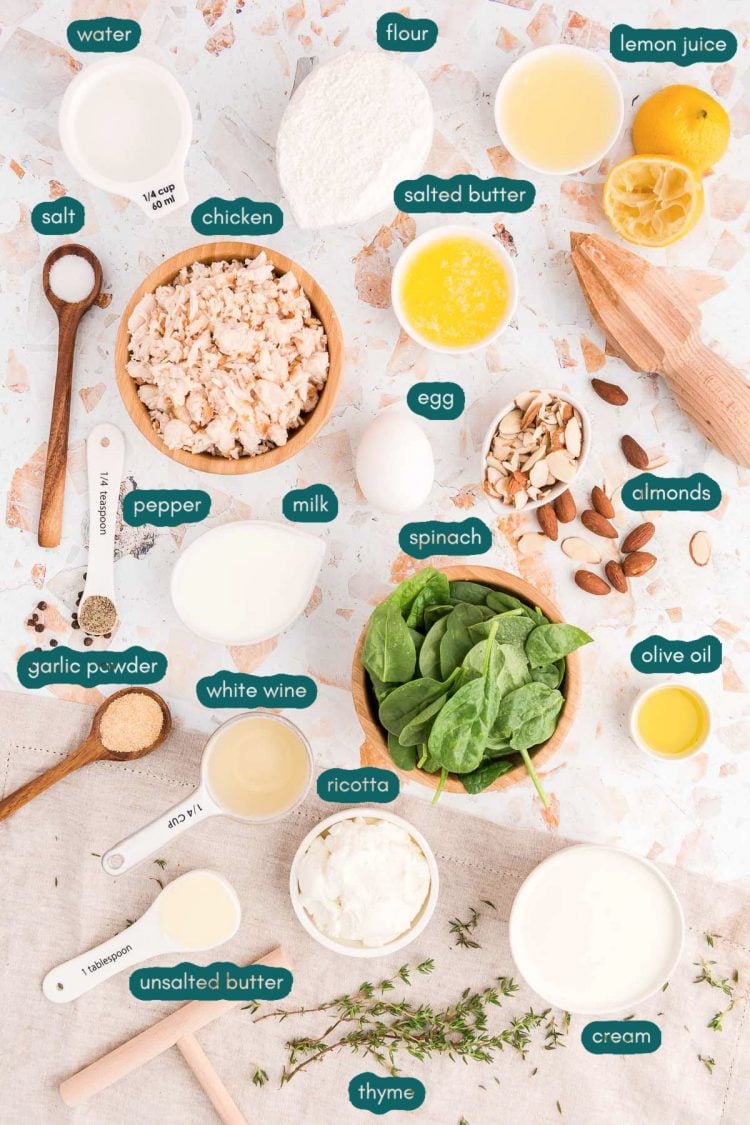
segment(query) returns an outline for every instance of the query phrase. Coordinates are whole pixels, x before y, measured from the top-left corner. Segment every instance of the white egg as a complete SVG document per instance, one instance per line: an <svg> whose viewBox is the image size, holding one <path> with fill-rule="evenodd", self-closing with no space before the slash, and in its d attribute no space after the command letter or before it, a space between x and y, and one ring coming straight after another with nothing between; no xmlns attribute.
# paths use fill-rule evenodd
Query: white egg
<svg viewBox="0 0 750 1125"><path fill-rule="evenodd" d="M356 462L356 476L361 490L372 505L387 513L407 513L418 509L428 497L434 481L434 460L431 446L421 427L403 409L387 410L377 417L364 432L357 451Z"/></svg>

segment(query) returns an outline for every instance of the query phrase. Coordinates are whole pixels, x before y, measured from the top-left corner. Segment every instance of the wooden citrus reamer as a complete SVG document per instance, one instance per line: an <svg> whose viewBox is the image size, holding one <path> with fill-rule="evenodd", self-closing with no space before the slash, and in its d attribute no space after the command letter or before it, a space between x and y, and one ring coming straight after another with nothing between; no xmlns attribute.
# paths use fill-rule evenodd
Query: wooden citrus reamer
<svg viewBox="0 0 750 1125"><path fill-rule="evenodd" d="M694 297L671 277L668 269L658 267L600 235L573 232L571 236L572 261L592 315L607 337L609 351L623 359L633 370L662 374L679 404L707 440L722 454L739 464L750 468L750 385L739 371L702 342L700 335L701 314Z"/></svg>
<svg viewBox="0 0 750 1125"><path fill-rule="evenodd" d="M195 1037L197 1031L243 1002L241 998L237 1000L191 1001L62 1082L59 1087L60 1096L67 1106L75 1107L140 1067L171 1047L176 1046L212 1103L220 1120L226 1125L248 1125L245 1119ZM290 963L283 949L279 947L256 959L251 964L289 968Z"/></svg>

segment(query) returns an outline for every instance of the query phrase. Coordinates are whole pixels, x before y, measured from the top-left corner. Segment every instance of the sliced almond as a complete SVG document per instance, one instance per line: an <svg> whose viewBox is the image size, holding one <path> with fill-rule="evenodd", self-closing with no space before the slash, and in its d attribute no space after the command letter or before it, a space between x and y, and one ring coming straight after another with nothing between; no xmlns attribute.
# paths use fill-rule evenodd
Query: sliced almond
<svg viewBox="0 0 750 1125"><path fill-rule="evenodd" d="M519 510L525 506L528 500L528 493L524 490L517 492L513 498L514 505L517 510Z"/></svg>
<svg viewBox="0 0 750 1125"><path fill-rule="evenodd" d="M543 401L539 391L533 389L520 394L514 399L515 404L521 411L525 411L534 400L538 397Z"/></svg>
<svg viewBox="0 0 750 1125"><path fill-rule="evenodd" d="M518 540L518 547L521 554L526 555L538 554L543 548L545 544L548 540L547 536L542 533L533 532L525 534Z"/></svg>
<svg viewBox="0 0 750 1125"><path fill-rule="evenodd" d="M547 457L546 462L549 470L556 480L566 483L570 483L576 475L577 467L568 455L561 450L556 450Z"/></svg>
<svg viewBox="0 0 750 1125"><path fill-rule="evenodd" d="M564 553L570 558L578 562L582 562L595 565L601 563L601 556L595 545L579 537L568 537L562 541L561 546Z"/></svg>
<svg viewBox="0 0 750 1125"><path fill-rule="evenodd" d="M548 474L548 468L547 459L543 459L536 462L531 468L529 472L529 478L532 485L537 488L541 488L546 485Z"/></svg>
<svg viewBox="0 0 750 1125"><path fill-rule="evenodd" d="M566 422L565 431L565 443L568 450L572 457L576 458L580 456L582 444L582 433L580 424L575 417Z"/></svg>
<svg viewBox="0 0 750 1125"><path fill-rule="evenodd" d="M523 415L520 409L515 409L511 411L501 420L498 428L500 433L504 435L514 435L520 432Z"/></svg>
<svg viewBox="0 0 750 1125"><path fill-rule="evenodd" d="M689 552L692 559L695 564L702 567L707 565L710 560L712 551L712 545L709 535L704 531L699 531L692 536L689 545Z"/></svg>

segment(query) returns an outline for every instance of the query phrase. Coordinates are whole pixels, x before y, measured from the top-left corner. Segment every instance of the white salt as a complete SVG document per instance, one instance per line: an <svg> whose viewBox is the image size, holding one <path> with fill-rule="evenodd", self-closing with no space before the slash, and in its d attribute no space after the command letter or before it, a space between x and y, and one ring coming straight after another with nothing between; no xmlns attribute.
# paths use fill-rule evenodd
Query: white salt
<svg viewBox="0 0 750 1125"><path fill-rule="evenodd" d="M68 303L77 303L89 296L95 286L95 275L94 270L88 260L77 254L67 254L57 259L51 266L49 276L49 285L52 291L59 299Z"/></svg>

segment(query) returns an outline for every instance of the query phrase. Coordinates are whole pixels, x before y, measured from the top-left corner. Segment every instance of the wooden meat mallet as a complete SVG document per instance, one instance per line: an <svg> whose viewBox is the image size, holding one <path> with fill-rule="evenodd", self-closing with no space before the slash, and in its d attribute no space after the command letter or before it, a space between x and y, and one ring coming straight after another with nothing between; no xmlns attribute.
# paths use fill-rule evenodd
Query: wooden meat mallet
<svg viewBox="0 0 750 1125"><path fill-rule="evenodd" d="M243 1002L239 1000L191 1001L62 1082L59 1087L60 1096L67 1106L75 1107L140 1067L171 1047L176 1046L212 1103L220 1120L226 1125L247 1125L247 1121L238 1108L195 1037L197 1031ZM266 955L255 959L252 964L290 968L290 963L282 948L277 947Z"/></svg>
<svg viewBox="0 0 750 1125"><path fill-rule="evenodd" d="M701 314L696 301L671 277L668 269L654 266L638 255L597 234L571 233L572 262L592 315L607 337L609 350L624 360L633 370L663 375L678 403L707 440L722 454L739 464L750 468L750 385L740 371L703 343L700 336Z"/></svg>

